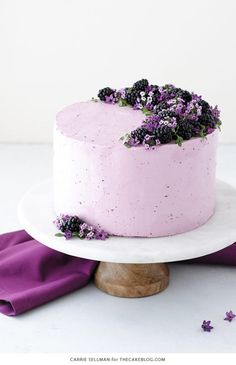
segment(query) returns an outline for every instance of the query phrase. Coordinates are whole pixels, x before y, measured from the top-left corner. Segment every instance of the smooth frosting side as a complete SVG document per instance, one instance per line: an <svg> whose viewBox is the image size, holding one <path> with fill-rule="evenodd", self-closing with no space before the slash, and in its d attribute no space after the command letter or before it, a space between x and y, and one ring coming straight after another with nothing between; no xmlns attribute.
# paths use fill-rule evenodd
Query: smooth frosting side
<svg viewBox="0 0 236 365"><path fill-rule="evenodd" d="M215 211L215 173L217 137L217 131L209 135L203 140L199 138L192 139L183 143L182 147L172 144L162 145L155 150L147 151L142 147L127 148L119 141L119 137L126 132L137 127L143 119L143 113L127 108L101 103L87 103L85 107L94 109L90 112L91 122L83 106L79 121L71 120L71 110L81 110L81 102L63 110L63 119L59 112L57 119L54 135L54 203L56 213L76 215L94 225L98 225L111 234L125 236L139 236L150 237L171 235L191 230L205 223ZM104 108L109 112L105 114L104 119L100 108L97 104L104 104ZM96 135L96 124L102 130ZM105 132L109 121L109 128L109 134ZM94 113L99 110L97 120ZM122 121L119 124L119 114ZM113 112L116 116L112 119ZM85 140L82 135L87 135ZM81 119L84 114L84 120Z"/></svg>

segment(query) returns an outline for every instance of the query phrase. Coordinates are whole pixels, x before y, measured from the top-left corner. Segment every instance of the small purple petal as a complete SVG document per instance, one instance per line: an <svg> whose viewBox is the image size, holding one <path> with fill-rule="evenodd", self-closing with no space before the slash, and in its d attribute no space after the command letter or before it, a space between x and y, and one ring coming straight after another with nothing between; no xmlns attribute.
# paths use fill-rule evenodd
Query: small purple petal
<svg viewBox="0 0 236 365"><path fill-rule="evenodd" d="M226 317L223 319L228 321L231 322L236 316L232 311L231 309L229 312L226 312Z"/></svg>
<svg viewBox="0 0 236 365"><path fill-rule="evenodd" d="M214 327L210 325L211 321L208 321L204 320L201 326L201 328L202 328L204 332L211 332L211 331Z"/></svg>
<svg viewBox="0 0 236 365"><path fill-rule="evenodd" d="M72 237L72 232L68 230L67 231L66 230L64 234L67 241L69 239Z"/></svg>
<svg viewBox="0 0 236 365"><path fill-rule="evenodd" d="M96 234L96 239L100 240L104 240L109 237L108 233L102 230L98 231L96 231L95 236Z"/></svg>

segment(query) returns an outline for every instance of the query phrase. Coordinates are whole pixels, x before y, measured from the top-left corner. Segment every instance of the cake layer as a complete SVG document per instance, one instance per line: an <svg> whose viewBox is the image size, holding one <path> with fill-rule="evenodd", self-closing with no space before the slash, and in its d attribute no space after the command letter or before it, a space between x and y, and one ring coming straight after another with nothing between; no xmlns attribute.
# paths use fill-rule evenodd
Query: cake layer
<svg viewBox="0 0 236 365"><path fill-rule="evenodd" d="M173 143L162 145L153 150L146 151L142 146L127 148L118 140L122 135L140 125L144 117L143 113L127 107L121 107L100 102L78 103L66 108L57 115L54 137L54 202L56 214L62 214L77 215L89 223L102 228L110 234L125 236L139 236L150 237L171 235L191 230L205 223L215 211L215 163L217 140L217 131L208 135L206 139L195 138L184 142L181 147Z"/></svg>

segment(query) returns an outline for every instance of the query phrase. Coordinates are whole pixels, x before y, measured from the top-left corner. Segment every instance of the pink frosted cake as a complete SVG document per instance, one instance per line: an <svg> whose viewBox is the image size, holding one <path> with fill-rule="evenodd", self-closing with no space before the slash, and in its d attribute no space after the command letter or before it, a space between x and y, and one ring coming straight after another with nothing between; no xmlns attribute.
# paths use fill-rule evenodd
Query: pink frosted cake
<svg viewBox="0 0 236 365"><path fill-rule="evenodd" d="M198 119L190 118L191 114L187 109L190 103L195 99L194 108L199 110L195 112L202 115L201 124L205 120L203 109L209 105L200 98L189 93L192 99L186 102L183 95L167 97L165 107L158 111L157 106L164 100L155 101L156 105L149 106L147 100L152 101L155 95L151 86L147 85L143 95L138 89L135 101L128 103L132 89L124 89L118 92L108 88L101 90L99 96L101 100L82 102L66 107L57 115L54 133L54 204L57 215L64 214L71 216L78 216L84 221L107 232L112 235L152 237L172 235L191 230L203 224L213 215L215 207L215 175L217 136L216 123L207 126L198 131ZM188 124L192 126L191 132L182 124L176 106L183 105L181 115L189 115ZM217 109L210 108L212 114L219 124ZM158 88L158 97L163 99L164 88ZM173 103L174 97L177 102Z"/></svg>

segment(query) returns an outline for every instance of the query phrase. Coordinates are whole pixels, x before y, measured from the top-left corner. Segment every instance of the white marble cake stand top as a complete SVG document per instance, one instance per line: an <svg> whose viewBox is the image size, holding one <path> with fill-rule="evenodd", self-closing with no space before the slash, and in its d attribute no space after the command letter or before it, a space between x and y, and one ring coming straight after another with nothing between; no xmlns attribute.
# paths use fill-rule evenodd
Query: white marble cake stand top
<svg viewBox="0 0 236 365"><path fill-rule="evenodd" d="M108 262L127 263L149 263L178 261L203 256L207 254L215 252L228 246L236 240L236 189L221 181L217 181L217 202L216 211L213 217L204 225L192 231L173 236L156 238L141 238L111 237L105 241L72 239L66 241L64 237L54 237L57 230L53 223L55 216L53 208L52 193L52 180L47 180L32 188L24 195L19 204L18 209L18 215L23 228L34 238L43 244L58 251L74 256Z"/></svg>

